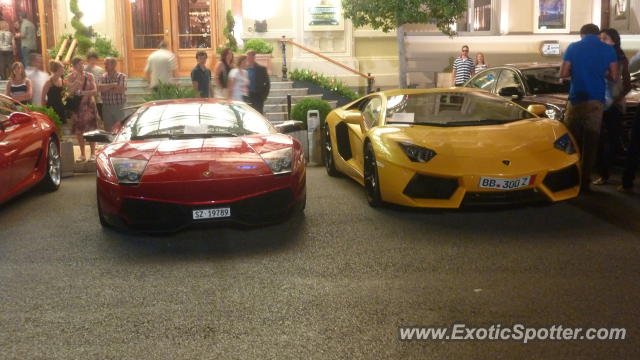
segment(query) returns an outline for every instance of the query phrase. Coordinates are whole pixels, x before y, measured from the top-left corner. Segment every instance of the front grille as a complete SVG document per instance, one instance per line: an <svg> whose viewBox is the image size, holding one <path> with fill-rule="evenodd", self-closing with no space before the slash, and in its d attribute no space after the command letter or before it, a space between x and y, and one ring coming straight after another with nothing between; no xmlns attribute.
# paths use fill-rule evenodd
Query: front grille
<svg viewBox="0 0 640 360"><path fill-rule="evenodd" d="M413 198L434 199L449 199L455 192L458 187L458 180L451 178L445 178L416 174L407 185L403 193L408 196Z"/></svg>
<svg viewBox="0 0 640 360"><path fill-rule="evenodd" d="M192 223L192 210L220 207L231 207L232 218L228 218L209 221L233 221L248 224L258 224L272 222L286 215L293 198L292 191L287 188L252 197L231 203L193 206L136 199L124 199L122 210L128 221L128 225L135 229L165 231L178 229Z"/></svg>
<svg viewBox="0 0 640 360"><path fill-rule="evenodd" d="M546 200L546 197L534 189L528 189L524 190L503 191L493 192L466 192L462 205L464 206L477 205L498 205L515 204L537 202Z"/></svg>
<svg viewBox="0 0 640 360"><path fill-rule="evenodd" d="M568 189L577 186L579 183L579 173L578 169L576 165L572 165L572 166L556 171L549 172L546 176L543 182L546 187L553 192L556 192Z"/></svg>

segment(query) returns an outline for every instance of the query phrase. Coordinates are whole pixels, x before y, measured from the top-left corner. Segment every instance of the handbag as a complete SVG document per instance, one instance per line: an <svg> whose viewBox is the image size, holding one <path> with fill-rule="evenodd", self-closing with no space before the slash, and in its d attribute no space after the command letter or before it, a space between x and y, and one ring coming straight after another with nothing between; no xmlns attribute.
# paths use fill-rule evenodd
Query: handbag
<svg viewBox="0 0 640 360"><path fill-rule="evenodd" d="M68 111L76 112L80 106L81 101L83 96L81 95L72 95L67 97L65 106ZM83 84L82 89L84 90L85 87L87 82L87 76L85 75L84 83Z"/></svg>

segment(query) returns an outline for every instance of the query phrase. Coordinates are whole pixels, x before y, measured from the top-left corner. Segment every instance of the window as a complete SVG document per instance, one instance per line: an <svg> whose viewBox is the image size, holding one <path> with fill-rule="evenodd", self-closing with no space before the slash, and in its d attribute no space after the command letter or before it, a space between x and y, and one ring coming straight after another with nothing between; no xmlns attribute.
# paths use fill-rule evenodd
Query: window
<svg viewBox="0 0 640 360"><path fill-rule="evenodd" d="M179 29L180 48L184 49L197 48L211 48L211 23L210 2L203 0L179 0L178 5Z"/></svg>
<svg viewBox="0 0 640 360"><path fill-rule="evenodd" d="M497 88L496 93L499 94L501 89L507 88L511 88L515 87L519 90L521 94L525 94L521 81L518 76L514 71L510 70L503 70L501 74L497 83Z"/></svg>
<svg viewBox="0 0 640 360"><path fill-rule="evenodd" d="M367 129L369 129L377 125L380 116L381 110L381 105L382 103L380 97L373 97L368 103L365 107L362 113L364 120L365 125Z"/></svg>
<svg viewBox="0 0 640 360"><path fill-rule="evenodd" d="M471 80L467 86L468 87L483 89L489 91L493 91L497 78L498 78L499 70L489 70L480 73Z"/></svg>
<svg viewBox="0 0 640 360"><path fill-rule="evenodd" d="M468 9L460 19L456 22L456 32L463 32L492 31L492 0L468 0Z"/></svg>
<svg viewBox="0 0 640 360"><path fill-rule="evenodd" d="M539 33L569 33L570 8L571 0L534 0L534 32Z"/></svg>

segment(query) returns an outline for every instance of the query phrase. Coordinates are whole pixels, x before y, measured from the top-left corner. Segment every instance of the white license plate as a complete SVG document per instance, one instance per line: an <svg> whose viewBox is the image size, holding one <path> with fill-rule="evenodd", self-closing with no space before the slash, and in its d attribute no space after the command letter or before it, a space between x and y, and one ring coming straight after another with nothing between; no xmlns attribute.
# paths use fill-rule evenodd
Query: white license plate
<svg viewBox="0 0 640 360"><path fill-rule="evenodd" d="M202 219L221 218L231 217L231 211L229 207L224 208L217 208L209 209L193 210L193 219L196 220Z"/></svg>
<svg viewBox="0 0 640 360"><path fill-rule="evenodd" d="M534 181L535 175L531 176L527 176L518 178L510 179L499 178L485 177L480 177L479 187L482 188L502 190L512 190L517 189L531 185Z"/></svg>

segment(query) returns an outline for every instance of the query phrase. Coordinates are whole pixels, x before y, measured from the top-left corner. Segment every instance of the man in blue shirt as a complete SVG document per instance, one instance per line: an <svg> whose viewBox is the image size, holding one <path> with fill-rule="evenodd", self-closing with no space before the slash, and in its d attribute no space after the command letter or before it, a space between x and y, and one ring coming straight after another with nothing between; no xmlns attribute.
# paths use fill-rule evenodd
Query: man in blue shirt
<svg viewBox="0 0 640 360"><path fill-rule="evenodd" d="M582 180L581 187L583 192L589 191L590 177L596 157L605 99L606 77L614 81L619 77L617 57L612 46L606 44L600 40L598 26L591 24L587 24L582 27L580 32L581 40L570 44L565 53L559 76L565 78L571 77L571 84L569 96L569 101L565 115L565 122L581 150L581 160Z"/></svg>

